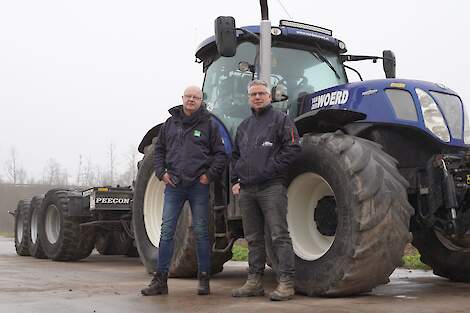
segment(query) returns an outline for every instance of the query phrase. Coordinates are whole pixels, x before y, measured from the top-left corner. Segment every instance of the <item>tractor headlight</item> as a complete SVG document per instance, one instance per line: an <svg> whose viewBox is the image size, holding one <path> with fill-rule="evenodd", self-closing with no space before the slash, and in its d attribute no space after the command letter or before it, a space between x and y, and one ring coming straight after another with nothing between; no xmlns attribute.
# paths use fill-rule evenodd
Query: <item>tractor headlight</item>
<svg viewBox="0 0 470 313"><path fill-rule="evenodd" d="M416 87L416 91L421 105L421 109L425 124L426 128L427 128L440 139L443 141L448 142L450 141L450 134L443 117L436 103L430 95L424 91Z"/></svg>

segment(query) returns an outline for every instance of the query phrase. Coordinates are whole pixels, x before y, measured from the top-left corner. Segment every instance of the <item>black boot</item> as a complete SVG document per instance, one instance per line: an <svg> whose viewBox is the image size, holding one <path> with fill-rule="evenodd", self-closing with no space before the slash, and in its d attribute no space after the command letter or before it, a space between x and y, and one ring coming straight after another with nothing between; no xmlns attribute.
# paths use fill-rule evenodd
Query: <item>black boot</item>
<svg viewBox="0 0 470 313"><path fill-rule="evenodd" d="M209 277L209 273L205 272L198 272L198 279L199 281L197 293L199 295L206 295L210 294Z"/></svg>
<svg viewBox="0 0 470 313"><path fill-rule="evenodd" d="M149 286L141 290L142 295L146 296L168 294L168 290L167 281L168 273L166 272L156 272Z"/></svg>

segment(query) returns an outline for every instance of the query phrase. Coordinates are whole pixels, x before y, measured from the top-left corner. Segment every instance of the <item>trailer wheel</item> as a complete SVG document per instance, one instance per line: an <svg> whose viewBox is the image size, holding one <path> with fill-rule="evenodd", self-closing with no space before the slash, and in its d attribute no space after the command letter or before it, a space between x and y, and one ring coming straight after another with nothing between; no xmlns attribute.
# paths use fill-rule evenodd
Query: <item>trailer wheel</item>
<svg viewBox="0 0 470 313"><path fill-rule="evenodd" d="M41 242L39 238L39 214L42 203L44 199L44 195L40 195L38 196L34 196L31 201L31 206L29 218L30 222L29 251L31 256L41 259L47 258L43 250Z"/></svg>
<svg viewBox="0 0 470 313"><path fill-rule="evenodd" d="M156 271L158 256L158 248L161 226L165 185L154 175L154 150L153 145L145 149L146 153L144 157L139 164L139 168L135 184L135 189L133 201L133 227L135 234L135 240L139 255L148 272L152 273ZM186 202L179 219L175 236L175 244L173 258L170 267L169 275L172 277L194 277L197 273L196 243L191 227L191 216L189 206ZM222 270L225 259L217 257L211 260L212 267L210 271L214 274ZM210 224L210 235L213 228Z"/></svg>
<svg viewBox="0 0 470 313"><path fill-rule="evenodd" d="M67 216L67 206L69 199L68 194L70 190L64 189L53 189L46 193L39 215L39 238L46 256L51 259L57 261L72 261L81 259L87 257L91 252L94 246L94 230L90 229L80 232L80 218Z"/></svg>
<svg viewBox="0 0 470 313"><path fill-rule="evenodd" d="M405 244L410 241L409 220L414 211L407 200L406 188L407 182L399 173L394 159L382 151L379 145L370 141L347 135L329 134L304 135L303 140L303 149L300 157L291 168L288 190L288 222L296 259L296 292L308 295L339 296L350 295L366 292L378 285L387 283L389 276L400 263ZM266 245L275 270L277 265L269 245Z"/></svg>
<svg viewBox="0 0 470 313"><path fill-rule="evenodd" d="M421 261L431 267L435 275L447 278L453 281L462 282L470 282L470 242L459 242L452 240L437 232L429 228L422 228L418 226L413 231L413 245L417 248L421 255Z"/></svg>
<svg viewBox="0 0 470 313"><path fill-rule="evenodd" d="M20 200L17 205L15 216L15 248L17 255L22 256L30 256L29 249L29 236L30 228L29 224L30 206L30 200Z"/></svg>
<svg viewBox="0 0 470 313"><path fill-rule="evenodd" d="M94 227L87 227L85 228L80 228L79 240L79 244L75 254L74 256L71 260L75 261L83 259L88 257L92 252L95 246L96 236L96 231Z"/></svg>

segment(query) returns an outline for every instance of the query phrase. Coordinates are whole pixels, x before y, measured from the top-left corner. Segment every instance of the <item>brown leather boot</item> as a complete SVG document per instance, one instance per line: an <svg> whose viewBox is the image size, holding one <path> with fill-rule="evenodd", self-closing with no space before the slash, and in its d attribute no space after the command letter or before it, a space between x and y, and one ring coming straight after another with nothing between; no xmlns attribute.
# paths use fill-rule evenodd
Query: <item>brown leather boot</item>
<svg viewBox="0 0 470 313"><path fill-rule="evenodd" d="M167 281L168 273L166 272L156 272L153 277L151 282L148 287L145 288L141 290L142 295L147 296L168 294L168 290Z"/></svg>
<svg viewBox="0 0 470 313"><path fill-rule="evenodd" d="M206 295L210 294L210 290L209 281L210 278L209 273L205 272L198 272L198 279L199 281L197 293L199 295Z"/></svg>
<svg viewBox="0 0 470 313"><path fill-rule="evenodd" d="M270 293L270 299L274 301L281 301L288 300L292 299L295 293L294 286L294 278L289 276L285 276L283 277L281 276L277 287L274 291Z"/></svg>
<svg viewBox="0 0 470 313"><path fill-rule="evenodd" d="M241 288L235 289L232 290L232 296L235 297L244 297L259 296L263 296L264 294L264 289L262 283L262 274L256 273L255 274L249 273L247 279L245 283Z"/></svg>

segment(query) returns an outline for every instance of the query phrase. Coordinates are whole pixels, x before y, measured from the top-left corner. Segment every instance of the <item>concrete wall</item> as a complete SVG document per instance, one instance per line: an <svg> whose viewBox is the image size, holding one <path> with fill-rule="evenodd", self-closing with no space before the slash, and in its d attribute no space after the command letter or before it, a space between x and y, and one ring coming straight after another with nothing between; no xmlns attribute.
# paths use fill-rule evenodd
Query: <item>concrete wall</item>
<svg viewBox="0 0 470 313"><path fill-rule="evenodd" d="M4 184L0 184L0 232L14 232L14 219L12 215L8 214L8 211L11 210L11 211L15 209L19 200L26 199L30 200L33 196L43 194L55 187L44 185L22 185Z"/></svg>

